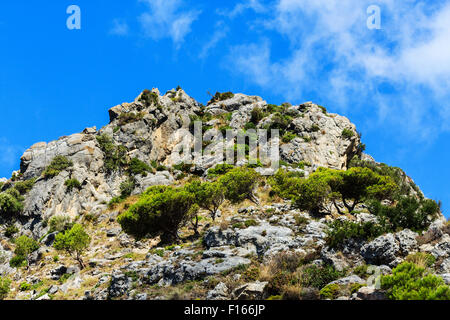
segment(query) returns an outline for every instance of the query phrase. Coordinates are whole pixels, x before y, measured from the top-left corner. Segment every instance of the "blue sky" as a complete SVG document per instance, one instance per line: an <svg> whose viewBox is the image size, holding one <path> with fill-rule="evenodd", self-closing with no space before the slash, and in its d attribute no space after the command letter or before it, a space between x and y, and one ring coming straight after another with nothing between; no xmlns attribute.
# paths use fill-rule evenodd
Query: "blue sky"
<svg viewBox="0 0 450 320"><path fill-rule="evenodd" d="M0 3L0 101L1 115L0 146L0 176L9 177L19 166L19 159L24 150L36 142L53 140L94 125L100 127L108 123L108 108L134 99L143 89L157 87L163 92L179 85L190 95L205 104L209 99L207 92L229 91L260 95L270 103L313 101L349 118L363 134L368 152L378 161L403 168L430 198L443 201L444 213L448 216L450 204L448 157L450 128L450 1L348 0L235 0L212 1L200 0L137 0L121 1L89 0L55 1L19 0ZM81 30L68 30L66 8L73 3L81 8ZM367 7L378 4L381 14L381 29L367 29Z"/></svg>

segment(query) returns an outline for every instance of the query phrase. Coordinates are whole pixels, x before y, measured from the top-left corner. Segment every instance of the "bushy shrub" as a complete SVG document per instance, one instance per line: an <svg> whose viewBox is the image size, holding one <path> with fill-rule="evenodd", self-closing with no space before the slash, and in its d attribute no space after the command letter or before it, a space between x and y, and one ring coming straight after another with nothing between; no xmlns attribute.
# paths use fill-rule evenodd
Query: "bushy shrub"
<svg viewBox="0 0 450 320"><path fill-rule="evenodd" d="M340 287L339 285L335 283L336 284L329 284L320 290L320 297L323 299L332 299L330 300L336 299L339 295Z"/></svg>
<svg viewBox="0 0 450 320"><path fill-rule="evenodd" d="M323 209L326 202L330 201L334 204L337 211L342 213L335 200L341 199L350 214L356 206L356 205L370 199L377 199L379 200L391 198L397 187L394 181L388 176L382 176L367 168L362 168L356 167L345 171L332 169L320 168L315 172L305 181L300 185L298 195L294 200L296 204L300 209L313 211L317 212Z"/></svg>
<svg viewBox="0 0 450 320"><path fill-rule="evenodd" d="M257 172L250 168L234 168L218 179L218 183L222 186L226 199L233 203L238 203L246 199L250 200L257 203L258 202L256 198L253 193L253 189L254 189L258 181L259 176Z"/></svg>
<svg viewBox="0 0 450 320"><path fill-rule="evenodd" d="M146 163L142 161L137 158L132 158L130 162L128 170L129 170L130 175L138 175L147 176L147 173L152 171L151 167Z"/></svg>
<svg viewBox="0 0 450 320"><path fill-rule="evenodd" d="M123 167L127 166L128 162L127 152L128 152L127 148L121 145L118 146L114 144L112 138L105 134L96 137L98 143L100 148L104 154L104 163L107 173L111 173L122 168Z"/></svg>
<svg viewBox="0 0 450 320"><path fill-rule="evenodd" d="M10 265L10 267L15 268L25 267L29 264L28 263L25 257L17 255L16 255L12 257L9 263Z"/></svg>
<svg viewBox="0 0 450 320"><path fill-rule="evenodd" d="M234 97L234 94L231 92L223 92L225 93L216 92L216 93L212 99L208 102L208 105L213 103L230 99Z"/></svg>
<svg viewBox="0 0 450 320"><path fill-rule="evenodd" d="M131 112L127 113L121 113L118 118L118 122L119 126L122 126L131 123L139 121L143 119L144 115L142 112L136 113Z"/></svg>
<svg viewBox="0 0 450 320"><path fill-rule="evenodd" d="M402 197L395 206L389 206L383 205L378 201L372 201L369 207L369 211L387 223L392 231L400 230L406 228L419 232L427 229L431 223L436 217L440 210L439 205L434 201L429 199L423 200L419 200L413 196L406 197Z"/></svg>
<svg viewBox="0 0 450 320"><path fill-rule="evenodd" d="M9 294L10 290L11 281L10 280L6 278L0 277L0 300L4 300L7 296Z"/></svg>
<svg viewBox="0 0 450 320"><path fill-rule="evenodd" d="M60 232L65 231L71 228L72 224L70 216L65 214L59 214L52 216L49 220L50 233L51 232Z"/></svg>
<svg viewBox="0 0 450 320"><path fill-rule="evenodd" d="M35 178L27 180L17 182L14 184L14 188L19 191L20 194L23 195L29 192L33 187L35 183L36 179Z"/></svg>
<svg viewBox="0 0 450 320"><path fill-rule="evenodd" d="M268 181L273 191L274 192L281 197L286 199L290 199L298 194L298 189L300 185L304 179L302 178L304 174L299 172L291 172L284 169L279 169L275 174L268 179Z"/></svg>
<svg viewBox="0 0 450 320"><path fill-rule="evenodd" d="M319 289L321 289L329 283L342 277L345 275L345 272L336 270L333 266L329 265L321 266L312 265L306 266L303 270L302 281L303 286L309 287L313 287Z"/></svg>
<svg viewBox="0 0 450 320"><path fill-rule="evenodd" d="M342 137L347 138L345 139L350 139L356 134L353 131L347 128L344 128L342 132Z"/></svg>
<svg viewBox="0 0 450 320"><path fill-rule="evenodd" d="M395 300L450 300L450 287L445 284L442 278L431 274L427 274L426 269L409 262L404 262L393 269L393 275L381 276L381 285L382 289L387 290L388 298Z"/></svg>
<svg viewBox="0 0 450 320"><path fill-rule="evenodd" d="M216 214L218 209L225 199L225 192L224 188L220 183L216 182L205 182L203 183L197 180L185 186L186 191L192 194L198 206L204 209L209 211L212 219L215 220Z"/></svg>
<svg viewBox="0 0 450 320"><path fill-rule="evenodd" d="M18 199L9 193L7 192L2 192L4 193L0 193L0 216L8 218L13 217L19 215L22 210L23 210L23 203Z"/></svg>
<svg viewBox="0 0 450 320"><path fill-rule="evenodd" d="M39 245L35 240L24 235L19 237L14 241L16 246L16 247L14 252L16 256L23 257L26 259L28 265L29 261L29 258L30 254L39 249Z"/></svg>
<svg viewBox="0 0 450 320"><path fill-rule="evenodd" d="M250 119L251 123L255 124L255 125L259 123L265 116L264 112L258 107L256 107L252 109L251 113L251 117Z"/></svg>
<svg viewBox="0 0 450 320"><path fill-rule="evenodd" d="M134 178L133 177L129 177L129 178L120 184L119 188L121 193L120 196L121 199L125 199L131 195L135 188L136 182Z"/></svg>
<svg viewBox="0 0 450 320"><path fill-rule="evenodd" d="M282 140L284 143L288 143L290 142L294 139L297 138L297 135L289 131L288 131L282 136Z"/></svg>
<svg viewBox="0 0 450 320"><path fill-rule="evenodd" d="M81 183L76 179L69 179L65 181L65 185L67 189L68 192L70 192L74 189L81 189Z"/></svg>
<svg viewBox="0 0 450 320"><path fill-rule="evenodd" d="M385 233L387 230L381 226L373 222L360 223L344 220L335 220L329 225L329 229L327 231L326 244L331 248L339 248L343 246L346 241L351 239L360 241L364 241L373 239Z"/></svg>
<svg viewBox="0 0 450 320"><path fill-rule="evenodd" d="M18 227L14 224L11 224L7 226L4 233L6 237L11 238L19 231Z"/></svg>
<svg viewBox="0 0 450 320"><path fill-rule="evenodd" d="M162 242L172 242L178 240L178 229L190 219L187 214L194 202L194 196L184 189L178 188L159 186L148 188L136 203L118 217L118 221L125 232L139 239L148 236L152 237L161 236Z"/></svg>
<svg viewBox="0 0 450 320"><path fill-rule="evenodd" d="M155 106L160 107L158 94L151 91L147 89L145 89L142 93L140 99L139 97L139 101L143 102L145 105L146 106L154 105Z"/></svg>
<svg viewBox="0 0 450 320"><path fill-rule="evenodd" d="M85 267L82 258L82 254L86 251L89 246L90 242L90 237L84 229L82 225L76 223L71 229L66 231L63 233L58 233L55 238L54 245L55 249L66 252L75 259L76 259L79 264L81 269Z"/></svg>
<svg viewBox="0 0 450 320"><path fill-rule="evenodd" d="M48 179L54 177L58 175L63 171L72 166L73 166L73 162L67 158L63 156L56 156L51 162L50 164L43 173L44 178Z"/></svg>

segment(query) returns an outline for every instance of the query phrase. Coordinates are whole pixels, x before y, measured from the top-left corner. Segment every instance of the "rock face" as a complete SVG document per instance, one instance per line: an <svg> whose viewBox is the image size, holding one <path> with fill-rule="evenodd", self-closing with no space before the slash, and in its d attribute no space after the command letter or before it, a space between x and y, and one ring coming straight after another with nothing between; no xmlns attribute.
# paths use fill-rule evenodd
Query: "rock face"
<svg viewBox="0 0 450 320"><path fill-rule="evenodd" d="M341 287L340 300L371 300L386 299L385 293L371 287L370 272L356 271L357 266L376 265L381 274L388 274L411 253L426 252L435 257L434 272L442 276L447 284L450 280L450 237L446 220L441 217L421 236L407 229L395 233L385 234L371 241L347 240L340 249L328 247L329 222L336 218L332 215L318 217L309 212L298 210L288 199L275 204L266 199L260 204L238 208L234 205L224 204L216 216L221 219L213 222L203 214L200 224L201 239L189 234L189 240L180 245L156 248L158 239L142 239L138 242L122 231L117 219L122 207L108 208L108 202L121 194L124 185L132 184L127 195L137 196L153 185L176 185L182 176L193 173L206 179L208 170L221 161L213 155L204 155L188 169L173 166L185 160L183 141L190 151L193 139L192 120L203 119L210 131L216 134L228 128L234 133L247 126L262 129L281 124L294 136L279 144L281 160L296 165L284 167L302 174L306 177L319 167L346 169L351 158L360 152L360 139L355 127L347 118L326 112L322 107L310 102L299 105L272 106L259 97L240 94L203 106L180 89L169 91L163 95L155 89L141 93L132 103L123 103L109 109L110 123L99 130L93 127L48 143L36 143L22 155L20 171L14 173L14 179L0 179L0 193L15 183L34 179L34 185L24 196L24 211L17 224L20 234L32 235L42 247L29 256L30 272L10 267L15 247L2 229L0 235L0 276L7 276L15 281L16 298L45 300L59 294L84 292L84 299L166 299L170 287L176 288L178 294L190 291L190 286L195 286L194 294L210 300L238 299L239 300L276 298L281 292L273 292L278 280L283 281L286 270L277 274L278 269L289 266L291 273L316 272L323 266L333 266L336 272L327 282ZM59 231L50 230L51 218L57 215L69 215L72 221L90 219L91 246L83 258L88 268L82 271L69 260L70 256L54 251L51 247ZM149 165L146 173L132 174L128 165L108 169L111 159L100 138L110 137L111 148L122 152L114 160L129 163L135 158ZM73 164L50 179L43 174L56 156L66 157ZM319 287L300 288L292 283L287 294L305 299L318 299ZM368 212L367 205L361 204L356 208L359 213L353 217L358 222L376 222L378 218ZM37 287L44 281L53 281L38 291L23 292L16 288L23 283ZM77 179L81 187L69 189L65 184L68 179ZM262 175L275 173L272 168L255 168ZM256 124L251 122L256 110L263 114ZM361 161L376 162L370 155L361 154ZM276 270L271 269L276 259L288 259L278 264ZM212 150L217 153L224 151L218 144ZM408 185L412 180L404 174L402 178ZM261 184L261 188L268 193L269 189ZM339 219L351 219L340 215ZM140 292L143 287L149 292Z"/></svg>
<svg viewBox="0 0 450 320"><path fill-rule="evenodd" d="M48 143L42 142L34 144L22 156L19 176L24 180L37 178L34 187L27 195L23 215L29 218L24 228L32 230L36 237L44 235L47 230L41 222L58 213L68 214L73 218L86 213L97 214L106 209L106 203L120 193L119 186L126 178L123 172L108 174L105 169L105 156L97 140L97 136L105 134L112 138L115 145L126 147L127 158L137 158L148 163L155 161L169 167L182 159L174 152L186 138L193 139L192 133L189 129L191 117L199 112L201 105L182 90L172 90L163 95L156 88L150 93L144 92L136 98L134 102L117 105L109 110L110 123L98 131L96 127L86 128L83 132L64 137ZM315 167L323 166L341 169L346 167L349 160L356 152L360 142L354 125L345 117L324 112L320 107L312 103L289 107L289 113L293 116L289 128L299 137L280 146L280 154L283 160L290 162L309 161L312 171ZM242 128L250 121L252 109L258 108L264 111L268 109L268 103L259 97L235 94L232 98L209 104L204 110L214 115L231 113L230 127L237 130ZM175 182L171 172L158 172L144 177L137 174L133 194L139 194L151 185L168 185ZM51 179L44 179L41 175L56 156L64 156L73 162L73 166ZM204 171L218 163L217 158L204 156L193 170ZM69 179L77 179L81 184L81 189L68 192L64 182ZM258 123L258 128L262 128L273 121L273 113ZM351 137L343 137L342 133L345 128L354 133ZM147 100L146 95L153 97Z"/></svg>

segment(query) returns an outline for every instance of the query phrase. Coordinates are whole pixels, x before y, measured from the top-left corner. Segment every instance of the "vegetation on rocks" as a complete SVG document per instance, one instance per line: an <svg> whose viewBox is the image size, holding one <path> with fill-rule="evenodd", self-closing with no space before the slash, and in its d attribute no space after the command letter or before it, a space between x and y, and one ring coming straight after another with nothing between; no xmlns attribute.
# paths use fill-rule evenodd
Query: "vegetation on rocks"
<svg viewBox="0 0 450 320"><path fill-rule="evenodd" d="M44 178L48 179L54 177L58 175L63 171L67 169L72 166L73 166L73 162L67 158L63 156L56 156L51 162L49 166L47 168L43 173Z"/></svg>
<svg viewBox="0 0 450 320"><path fill-rule="evenodd" d="M79 264L81 269L85 268L84 267L84 263L82 257L82 255L86 250L89 246L91 239L81 224L74 224L72 228L62 233L57 233L54 244L55 249L60 251L64 251L74 258Z"/></svg>
<svg viewBox="0 0 450 320"><path fill-rule="evenodd" d="M444 284L443 278L428 273L425 268L417 266L416 264L409 262L404 262L395 268L392 275L381 276L381 285L384 290L387 290L389 298L395 300L450 300L450 287Z"/></svg>

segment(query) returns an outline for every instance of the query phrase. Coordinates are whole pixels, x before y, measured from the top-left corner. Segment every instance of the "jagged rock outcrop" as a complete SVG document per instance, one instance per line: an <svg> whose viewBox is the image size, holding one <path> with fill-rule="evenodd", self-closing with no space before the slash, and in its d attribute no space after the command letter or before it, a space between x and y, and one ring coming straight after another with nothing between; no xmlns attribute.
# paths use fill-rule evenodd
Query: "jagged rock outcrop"
<svg viewBox="0 0 450 320"><path fill-rule="evenodd" d="M200 112L202 105L189 96L182 89L169 91L162 96L157 89L142 92L132 103L123 103L109 109L110 123L98 131L95 127L86 129L81 133L73 134L48 143L42 142L34 144L22 155L19 177L23 180L37 178L34 187L26 196L23 216L27 218L24 226L40 238L46 231L42 222L59 213L69 214L72 218L87 213L97 215L106 209L106 203L120 193L120 184L126 180L126 175L121 170L109 174L105 169L105 155L96 139L101 135L109 135L115 145L126 147L126 157L139 159L147 163L155 161L169 167L181 160L175 156L178 152L173 152L187 137L193 141L193 135L190 129L191 118ZM305 161L311 165L310 170L323 166L340 169L346 168L351 157L358 152L357 148L360 142L354 125L345 117L324 112L322 108L312 103L307 103L289 108L292 121L289 127L298 137L280 146L281 159L288 162L298 162ZM204 107L204 111L216 116L226 113L231 113L231 119L227 125L235 130L243 128L250 120L252 111L256 108L266 112L269 104L260 97L235 94L232 98L212 103ZM151 185L168 185L174 183L174 177L170 171L158 172L144 176L137 175L133 194L139 194ZM73 162L73 166L53 178L45 179L42 174L56 156L64 156ZM197 171L204 171L218 163L217 157L204 155L192 170ZM63 183L69 179L77 179L81 184L80 190L69 192ZM270 114L259 122L256 128L264 128L271 122L274 115ZM351 137L343 137L342 133L345 128L354 133ZM218 120L211 120L209 124L216 124Z"/></svg>

